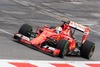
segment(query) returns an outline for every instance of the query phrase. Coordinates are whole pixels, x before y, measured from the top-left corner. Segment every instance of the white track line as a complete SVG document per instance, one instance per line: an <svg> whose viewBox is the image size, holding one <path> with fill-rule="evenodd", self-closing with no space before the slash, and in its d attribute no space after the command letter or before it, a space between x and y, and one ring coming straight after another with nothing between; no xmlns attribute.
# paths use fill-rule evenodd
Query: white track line
<svg viewBox="0 0 100 67"><path fill-rule="evenodd" d="M28 14L24 12L12 11L1 10L2 12L12 14L17 14L21 15L25 15Z"/></svg>
<svg viewBox="0 0 100 67"><path fill-rule="evenodd" d="M0 31L1 31L12 36L13 36L13 34L6 31L2 29L0 29Z"/></svg>

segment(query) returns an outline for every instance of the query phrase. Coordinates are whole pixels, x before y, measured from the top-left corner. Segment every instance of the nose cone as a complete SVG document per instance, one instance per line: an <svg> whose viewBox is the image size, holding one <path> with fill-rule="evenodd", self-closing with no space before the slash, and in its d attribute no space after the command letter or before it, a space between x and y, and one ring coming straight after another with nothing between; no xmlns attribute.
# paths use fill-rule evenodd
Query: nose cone
<svg viewBox="0 0 100 67"><path fill-rule="evenodd" d="M40 44L45 41L46 38L42 36L38 36L40 37L34 38L30 41L32 45L33 44L36 45Z"/></svg>

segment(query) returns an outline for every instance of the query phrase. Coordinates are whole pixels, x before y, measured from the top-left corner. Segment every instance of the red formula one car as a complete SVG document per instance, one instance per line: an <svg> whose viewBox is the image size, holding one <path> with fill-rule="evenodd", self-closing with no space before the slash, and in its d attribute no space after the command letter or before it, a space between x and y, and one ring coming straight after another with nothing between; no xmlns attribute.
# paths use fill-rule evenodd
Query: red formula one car
<svg viewBox="0 0 100 67"><path fill-rule="evenodd" d="M32 29L32 28L33 27L27 24L23 24L19 30L18 33L14 34L14 39L15 39L20 42L23 43L28 44L26 45L30 45L44 52L45 53L46 53L50 54L54 56L58 56L62 58L67 55L72 55L76 54L81 56L82 57L89 59L91 59L89 58L93 55L95 48L95 44L92 42L87 40L87 37L90 31L90 28L74 22L70 21L62 21L63 23L59 26L55 27L57 26L53 26L49 27L45 25L44 27L38 27L34 33ZM78 42L74 37L75 30L77 30L81 32L83 32L83 34L81 42Z"/></svg>

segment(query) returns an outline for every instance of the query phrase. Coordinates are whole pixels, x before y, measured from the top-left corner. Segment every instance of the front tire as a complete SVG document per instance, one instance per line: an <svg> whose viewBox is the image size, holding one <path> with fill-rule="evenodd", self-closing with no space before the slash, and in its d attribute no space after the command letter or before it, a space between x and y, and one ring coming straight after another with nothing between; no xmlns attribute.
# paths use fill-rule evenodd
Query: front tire
<svg viewBox="0 0 100 67"><path fill-rule="evenodd" d="M50 29L55 29L57 27L55 26L50 26L49 30Z"/></svg>
<svg viewBox="0 0 100 67"><path fill-rule="evenodd" d="M62 40L59 41L56 47L58 48L56 49L60 49L60 52L58 56L61 58L62 58L66 55L68 47L68 41L62 39Z"/></svg>
<svg viewBox="0 0 100 67"><path fill-rule="evenodd" d="M32 32L32 26L31 26L27 24L23 24L19 30L18 33L19 33L25 36L30 37Z"/></svg>
<svg viewBox="0 0 100 67"><path fill-rule="evenodd" d="M95 44L93 42L86 40L88 41L85 41L84 45L83 43L80 49L80 53L81 57L83 57L87 59L90 59L92 56L94 52L95 48Z"/></svg>

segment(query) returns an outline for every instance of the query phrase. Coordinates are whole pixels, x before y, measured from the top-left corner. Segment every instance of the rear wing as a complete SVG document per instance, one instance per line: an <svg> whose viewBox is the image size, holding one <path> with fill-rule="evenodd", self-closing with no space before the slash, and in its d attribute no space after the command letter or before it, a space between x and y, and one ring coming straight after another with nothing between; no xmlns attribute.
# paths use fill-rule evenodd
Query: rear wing
<svg viewBox="0 0 100 67"><path fill-rule="evenodd" d="M69 26L73 28L82 32L83 32L82 43L84 43L87 39L87 37L90 31L90 28L77 23L72 21L70 21L69 24Z"/></svg>
<svg viewBox="0 0 100 67"><path fill-rule="evenodd" d="M68 24L73 28L76 29L82 32L88 32L89 33L90 28L82 25L72 21Z"/></svg>

